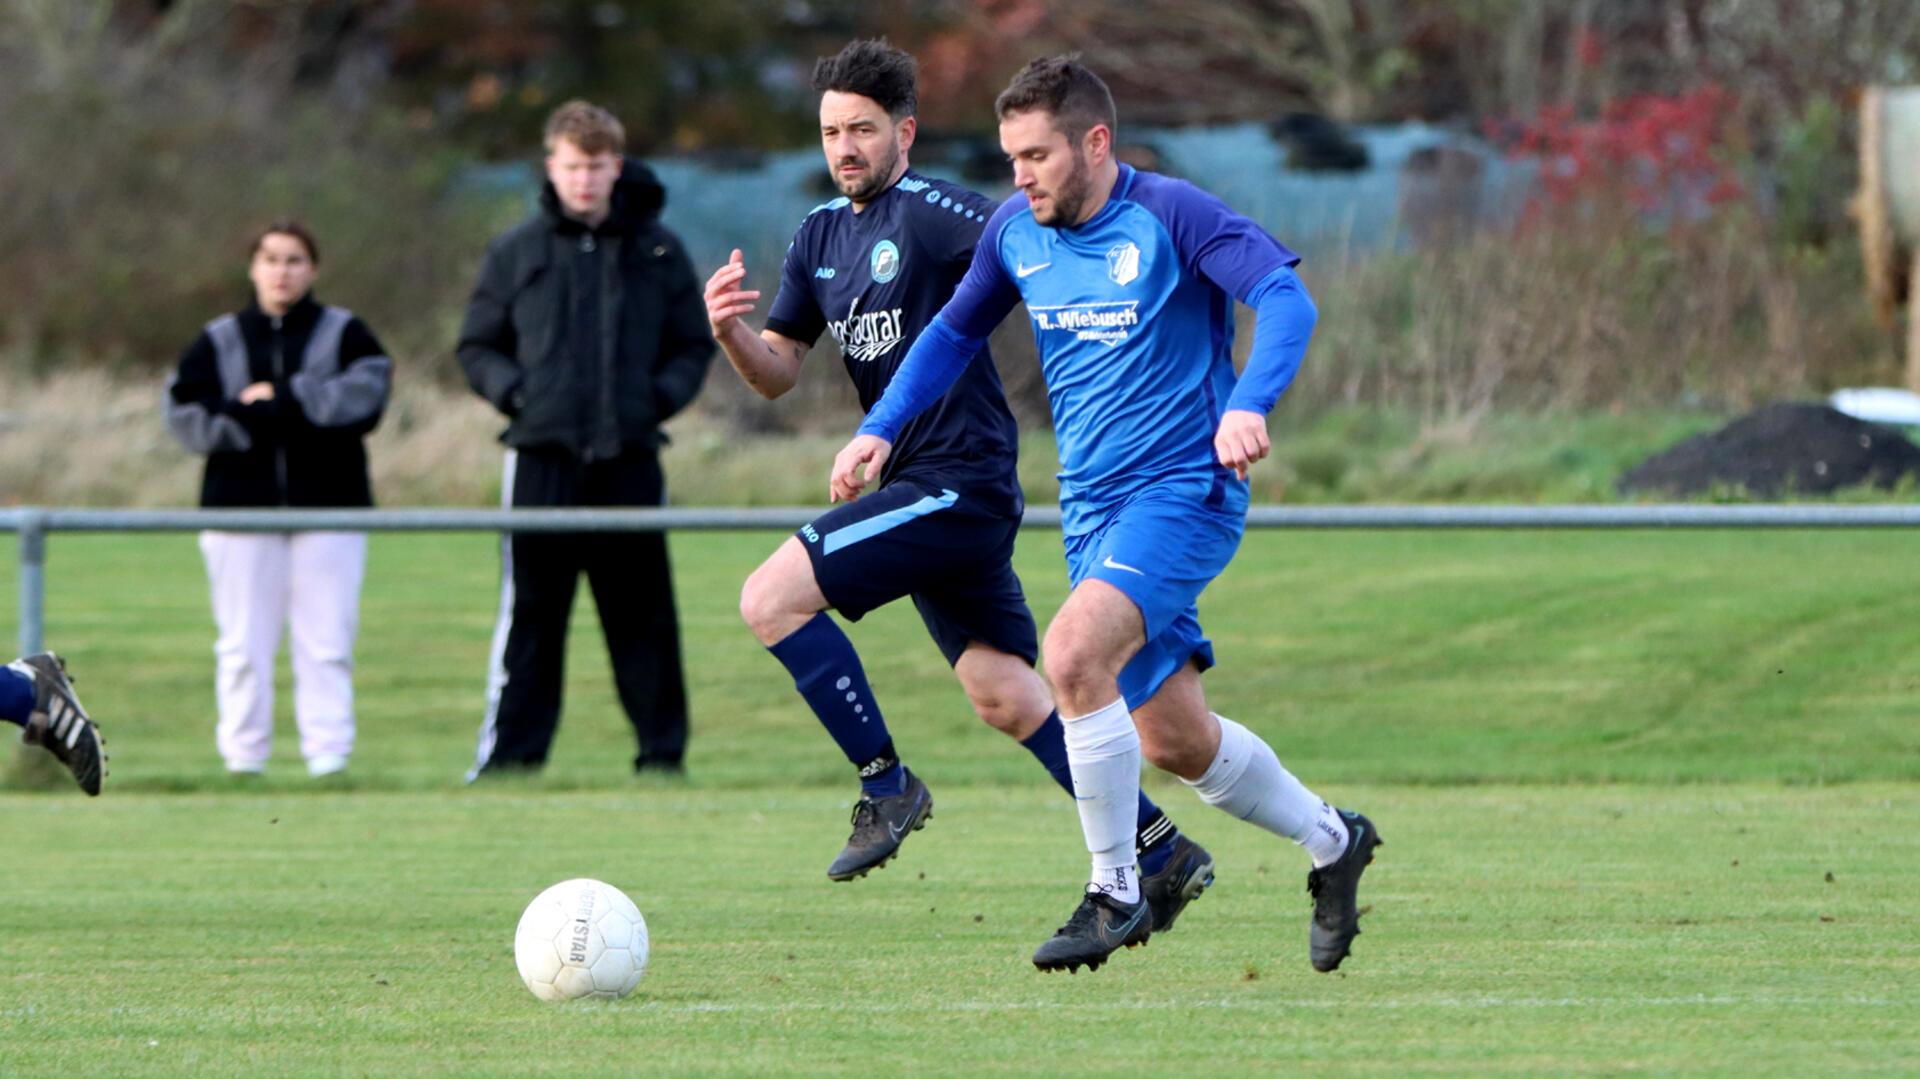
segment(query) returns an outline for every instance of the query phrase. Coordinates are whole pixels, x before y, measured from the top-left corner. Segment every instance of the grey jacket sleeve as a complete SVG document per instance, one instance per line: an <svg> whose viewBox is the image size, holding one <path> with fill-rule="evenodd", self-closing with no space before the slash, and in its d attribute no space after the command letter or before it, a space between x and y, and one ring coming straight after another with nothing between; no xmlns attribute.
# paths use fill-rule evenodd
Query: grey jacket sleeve
<svg viewBox="0 0 1920 1079"><path fill-rule="evenodd" d="M166 401L166 422L171 433L190 452L203 455L221 451L245 451L251 448L253 440L242 424L232 416L212 411L199 402L178 403L171 394L174 380L170 379Z"/></svg>
<svg viewBox="0 0 1920 1079"><path fill-rule="evenodd" d="M246 451L252 447L252 437L240 420L229 413L217 370L213 345L203 332L186 350L175 372L168 380L163 397L166 423L173 436L189 451L198 454L226 451Z"/></svg>
<svg viewBox="0 0 1920 1079"><path fill-rule="evenodd" d="M304 366L289 379L289 389L307 423L315 427L336 429L351 428L363 434L375 427L390 397L394 364L366 323L342 310L330 307L315 331L317 345L325 351L322 356L309 356ZM321 336L334 326L339 333L337 344L327 349Z"/></svg>
<svg viewBox="0 0 1920 1079"><path fill-rule="evenodd" d="M338 373L322 376L303 371L293 375L289 381L291 391L309 422L318 427L345 427L364 423L378 416L385 407L391 389L392 361L384 355L371 355L350 362Z"/></svg>

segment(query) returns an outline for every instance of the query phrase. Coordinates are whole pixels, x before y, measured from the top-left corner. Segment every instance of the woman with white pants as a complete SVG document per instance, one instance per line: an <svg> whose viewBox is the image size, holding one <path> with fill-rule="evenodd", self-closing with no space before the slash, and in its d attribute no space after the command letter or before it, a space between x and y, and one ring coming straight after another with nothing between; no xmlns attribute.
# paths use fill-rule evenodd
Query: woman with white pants
<svg viewBox="0 0 1920 1079"><path fill-rule="evenodd" d="M200 505L210 508L361 508L373 505L363 437L376 426L390 391L392 363L368 327L347 310L319 305L310 295L318 264L317 244L304 225L284 219L257 234L249 256L254 303L209 323L186 351L166 391L169 428L189 450L207 455ZM271 751L275 663L283 630L290 630L296 717L308 772L315 777L343 772L354 748L353 657L367 540L362 532L207 532L200 534L217 628L217 747L229 773L263 773Z"/></svg>

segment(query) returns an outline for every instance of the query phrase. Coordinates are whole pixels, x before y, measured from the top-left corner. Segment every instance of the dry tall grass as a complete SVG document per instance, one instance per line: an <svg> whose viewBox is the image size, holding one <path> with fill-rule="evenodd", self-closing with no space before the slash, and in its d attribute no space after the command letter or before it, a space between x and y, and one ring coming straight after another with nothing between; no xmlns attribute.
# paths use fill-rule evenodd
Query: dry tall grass
<svg viewBox="0 0 1920 1079"><path fill-rule="evenodd" d="M11 386L0 408L0 505L183 507L196 505L203 461L174 443L163 422L161 380L91 369L66 372ZM664 455L671 499L675 504L784 505L822 502L828 465L857 422L858 409L837 407L834 385L820 387L811 401L782 402L780 413L808 417L807 431L775 415L765 433L748 433L734 419L733 373L716 370L703 404L667 425L672 441ZM496 439L505 422L472 393L432 378L400 378L387 414L367 442L376 498L383 505L498 505L503 448ZM1033 480L1045 484L1052 467L1049 453L1040 452Z"/></svg>
<svg viewBox="0 0 1920 1079"><path fill-rule="evenodd" d="M1484 233L1447 248L1308 263L1303 272L1322 311L1312 355L1293 394L1296 407L1359 405L1411 411L1430 424L1480 417L1496 410L1567 411L1692 407L1732 413L1766 401L1899 378L1895 341L1875 323L1863 295L1857 255L1844 243L1825 249L1781 247L1750 216L1732 213L1685 230L1653 231L1643 221L1624 217L1610 228L1594 222L1553 222L1511 233Z"/></svg>

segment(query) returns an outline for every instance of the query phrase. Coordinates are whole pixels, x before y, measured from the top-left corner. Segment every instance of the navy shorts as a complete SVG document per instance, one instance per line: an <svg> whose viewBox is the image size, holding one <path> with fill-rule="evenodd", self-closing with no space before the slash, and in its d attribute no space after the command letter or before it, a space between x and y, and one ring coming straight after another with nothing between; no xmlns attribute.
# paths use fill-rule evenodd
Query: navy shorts
<svg viewBox="0 0 1920 1079"><path fill-rule="evenodd" d="M851 621L903 596L911 596L931 636L950 664L954 664L974 640L1032 663L1038 658L1036 625L1010 561L1020 520L973 509L963 494L898 477L881 489L821 515L796 533L808 553L818 585L832 608Z"/></svg>

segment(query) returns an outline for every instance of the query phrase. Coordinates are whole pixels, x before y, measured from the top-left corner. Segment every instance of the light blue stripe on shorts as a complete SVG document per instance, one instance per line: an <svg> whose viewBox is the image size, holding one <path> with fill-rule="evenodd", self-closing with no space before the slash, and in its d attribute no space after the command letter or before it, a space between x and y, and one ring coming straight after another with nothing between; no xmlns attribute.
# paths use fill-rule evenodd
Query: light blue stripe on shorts
<svg viewBox="0 0 1920 1079"><path fill-rule="evenodd" d="M826 534L822 542L822 555L830 555L838 550L885 532L916 519L953 506L958 500L958 493L944 488L939 496L927 496L919 501L855 523Z"/></svg>

